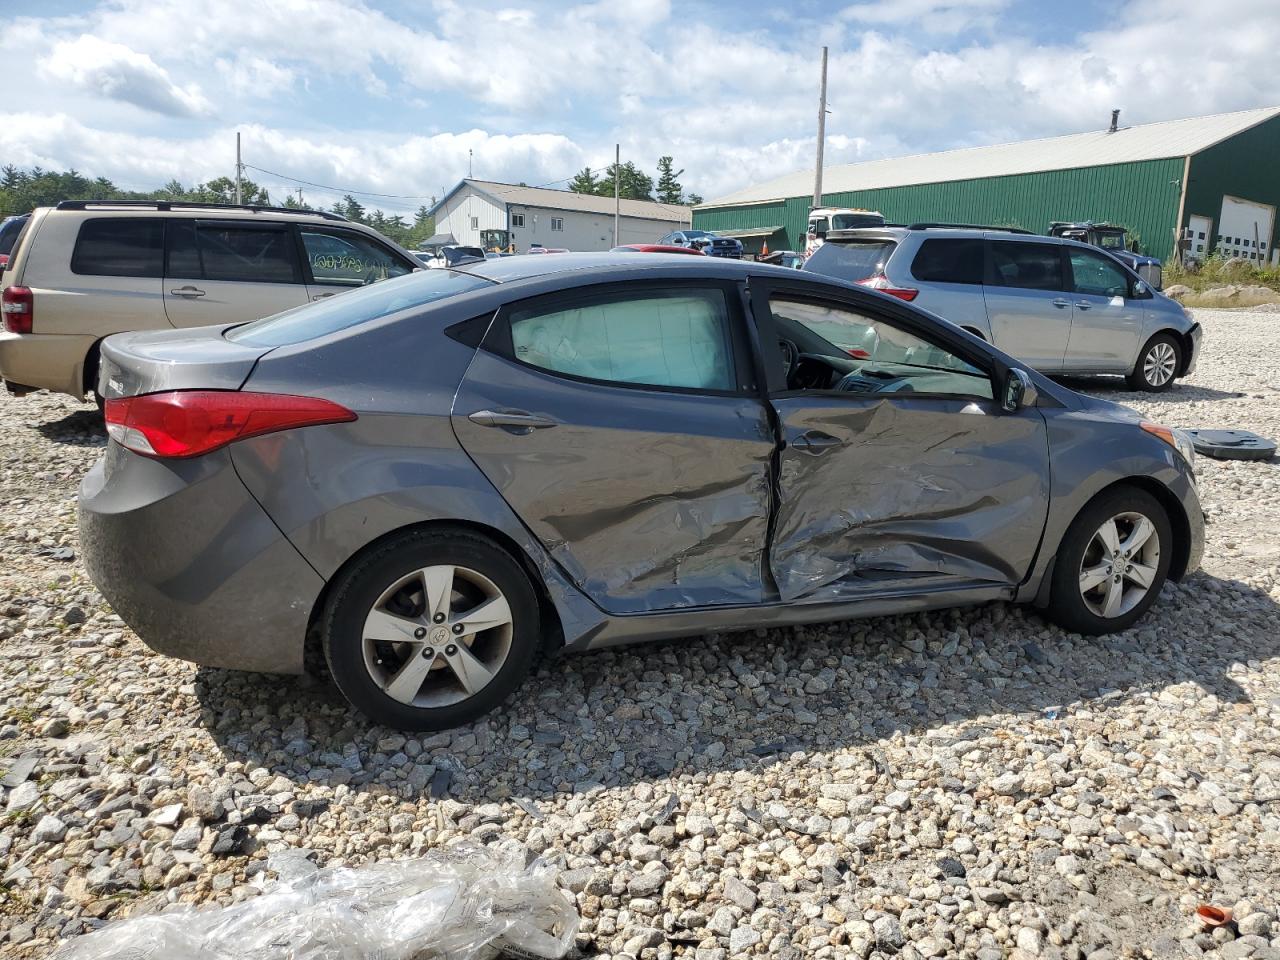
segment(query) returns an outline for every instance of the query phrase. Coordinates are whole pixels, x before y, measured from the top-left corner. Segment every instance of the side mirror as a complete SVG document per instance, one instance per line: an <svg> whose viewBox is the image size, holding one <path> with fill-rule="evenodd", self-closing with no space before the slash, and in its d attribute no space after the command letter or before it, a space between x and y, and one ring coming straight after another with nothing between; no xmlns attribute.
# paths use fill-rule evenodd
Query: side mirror
<svg viewBox="0 0 1280 960"><path fill-rule="evenodd" d="M1024 408L1034 406L1038 399L1038 392L1029 375L1023 370L1016 368L1011 368L1006 375L1001 403L1004 411L1012 413Z"/></svg>

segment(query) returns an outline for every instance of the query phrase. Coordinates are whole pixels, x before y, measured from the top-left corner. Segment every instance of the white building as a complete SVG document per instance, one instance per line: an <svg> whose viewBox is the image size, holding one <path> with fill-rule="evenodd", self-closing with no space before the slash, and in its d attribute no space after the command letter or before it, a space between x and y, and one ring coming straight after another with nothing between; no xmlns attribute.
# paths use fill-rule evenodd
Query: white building
<svg viewBox="0 0 1280 960"><path fill-rule="evenodd" d="M618 244L653 243L671 232L691 225L691 207L627 199L621 199L617 242L614 238L614 198L574 193L570 191L466 179L460 182L432 210L437 236L451 235L458 244L481 246L492 249L513 244L516 252L525 253L532 245L581 251L602 251Z"/></svg>

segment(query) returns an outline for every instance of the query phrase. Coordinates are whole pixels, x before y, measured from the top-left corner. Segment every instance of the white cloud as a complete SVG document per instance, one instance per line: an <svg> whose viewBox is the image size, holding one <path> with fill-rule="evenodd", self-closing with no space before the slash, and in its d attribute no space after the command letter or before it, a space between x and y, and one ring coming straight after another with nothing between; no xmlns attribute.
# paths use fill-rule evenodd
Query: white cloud
<svg viewBox="0 0 1280 960"><path fill-rule="evenodd" d="M994 26L997 14L1010 6L1011 0L866 0L848 7L840 13L842 19L878 26L898 26L938 34L954 33L978 27Z"/></svg>
<svg viewBox="0 0 1280 960"><path fill-rule="evenodd" d="M138 52L122 44L105 41L84 33L76 39L57 42L48 55L39 61L40 73L47 78L64 82L73 87L169 116L199 116L211 112L211 106L195 84L179 85L147 54Z"/></svg>

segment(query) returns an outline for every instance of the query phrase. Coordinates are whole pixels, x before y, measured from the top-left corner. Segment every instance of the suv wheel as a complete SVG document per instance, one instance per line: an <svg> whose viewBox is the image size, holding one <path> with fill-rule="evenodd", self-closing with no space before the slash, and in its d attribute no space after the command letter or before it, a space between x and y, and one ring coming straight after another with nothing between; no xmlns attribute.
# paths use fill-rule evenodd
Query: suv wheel
<svg viewBox="0 0 1280 960"><path fill-rule="evenodd" d="M351 704L377 722L401 730L438 730L469 722L497 707L521 684L531 667L538 646L539 620L537 600L526 575L514 559L485 539L471 533L417 531L391 540L354 565L336 585L323 618L322 645L334 681Z"/></svg>
<svg viewBox="0 0 1280 960"><path fill-rule="evenodd" d="M1173 547L1172 530L1166 511L1153 496L1137 488L1123 488L1100 496L1087 506L1072 523L1060 545L1053 575L1048 617L1066 629L1083 634L1101 634L1125 630L1151 607L1167 577Z"/></svg>
<svg viewBox="0 0 1280 960"><path fill-rule="evenodd" d="M1160 392L1170 388L1182 364L1182 348L1175 338L1168 334L1158 334L1149 341L1140 354L1136 366L1128 378L1129 385L1132 389L1150 392Z"/></svg>

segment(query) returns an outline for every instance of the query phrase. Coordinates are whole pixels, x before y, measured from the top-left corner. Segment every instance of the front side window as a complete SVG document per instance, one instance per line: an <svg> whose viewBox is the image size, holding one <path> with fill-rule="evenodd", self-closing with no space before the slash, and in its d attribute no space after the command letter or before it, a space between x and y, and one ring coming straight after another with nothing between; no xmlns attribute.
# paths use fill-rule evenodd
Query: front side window
<svg viewBox="0 0 1280 960"><path fill-rule="evenodd" d="M307 228L303 227L300 232L313 279L315 283L345 286L359 286L411 272L412 267L404 263L389 250L370 238L351 231Z"/></svg>
<svg viewBox="0 0 1280 960"><path fill-rule="evenodd" d="M94 218L86 221L81 225L72 254L71 269L73 273L82 275L161 278L164 246L164 222L158 218Z"/></svg>
<svg viewBox="0 0 1280 960"><path fill-rule="evenodd" d="M239 282L301 283L293 234L286 228L174 220L169 223L167 277Z"/></svg>
<svg viewBox="0 0 1280 960"><path fill-rule="evenodd" d="M513 355L521 362L550 371L590 379L648 386L730 391L735 385L730 319L724 294L718 290L637 293L587 301L572 305L516 310L511 314L510 330Z"/></svg>
<svg viewBox="0 0 1280 960"><path fill-rule="evenodd" d="M1063 283L1060 246L1053 244L1012 241L993 241L991 245L992 257L992 282L997 285L1015 288L1060 291L1066 289Z"/></svg>
<svg viewBox="0 0 1280 960"><path fill-rule="evenodd" d="M911 270L913 276L920 281L972 284L981 284L983 279L984 241L980 238L932 238L923 242L912 263Z"/></svg>
<svg viewBox="0 0 1280 960"><path fill-rule="evenodd" d="M1073 248L1068 252L1073 276L1075 292L1106 297L1126 297L1129 293L1129 278L1119 265L1107 257L1093 253L1087 250Z"/></svg>
<svg viewBox="0 0 1280 960"><path fill-rule="evenodd" d="M994 395L988 374L945 348L885 320L838 304L774 298L769 302L786 369L787 389L849 392L856 394L931 394L992 399Z"/></svg>

